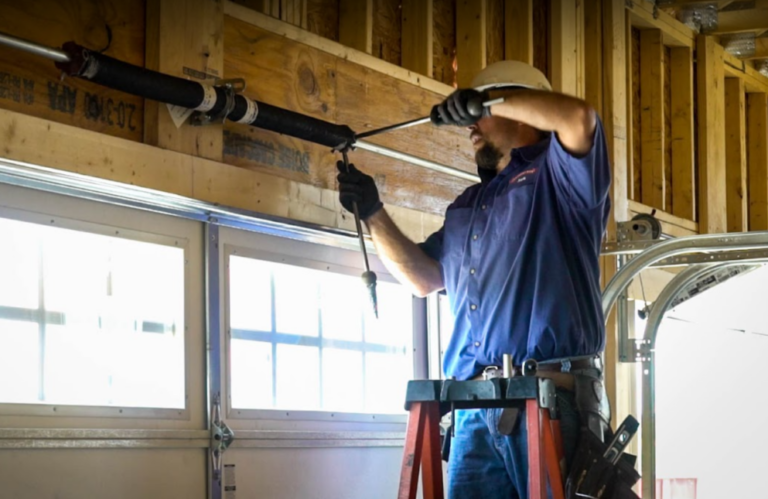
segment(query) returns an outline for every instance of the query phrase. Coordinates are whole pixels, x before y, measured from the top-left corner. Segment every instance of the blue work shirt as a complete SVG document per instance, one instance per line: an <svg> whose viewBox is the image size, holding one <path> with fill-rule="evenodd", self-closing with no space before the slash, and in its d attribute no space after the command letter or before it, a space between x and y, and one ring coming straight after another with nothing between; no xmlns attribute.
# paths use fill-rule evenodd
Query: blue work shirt
<svg viewBox="0 0 768 499"><path fill-rule="evenodd" d="M444 368L446 376L462 380L470 379L489 365L501 366L503 353L511 354L515 366L530 358L540 361L596 354L604 348L605 334L601 301L599 255L610 207L610 170L602 125L598 120L591 150L584 157L576 157L564 149L555 134L533 145L513 150L510 164L492 180L468 187L447 209L443 227L419 246L441 264L443 280L455 321L453 334L445 353Z"/></svg>

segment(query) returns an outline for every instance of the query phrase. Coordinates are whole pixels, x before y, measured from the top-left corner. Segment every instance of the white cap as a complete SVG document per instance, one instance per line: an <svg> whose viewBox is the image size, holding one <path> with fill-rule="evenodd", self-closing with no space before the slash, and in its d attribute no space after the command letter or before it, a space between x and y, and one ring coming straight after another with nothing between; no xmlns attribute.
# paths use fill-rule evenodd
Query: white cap
<svg viewBox="0 0 768 499"><path fill-rule="evenodd" d="M520 61L508 60L495 62L486 67L477 74L471 83L471 87L478 91L481 91L504 87L520 87L548 91L552 91L551 85L543 73L529 64Z"/></svg>

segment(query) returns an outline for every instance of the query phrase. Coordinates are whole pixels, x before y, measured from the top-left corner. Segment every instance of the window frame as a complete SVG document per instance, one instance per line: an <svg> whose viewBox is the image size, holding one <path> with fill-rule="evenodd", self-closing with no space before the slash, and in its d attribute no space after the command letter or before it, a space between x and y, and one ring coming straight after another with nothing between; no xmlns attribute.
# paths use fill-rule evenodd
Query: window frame
<svg viewBox="0 0 768 499"><path fill-rule="evenodd" d="M193 362L192 343L196 338L190 336L191 303L188 288L191 276L190 261L191 234L179 235L160 234L137 229L135 223L129 223L130 216L122 217L119 226L92 220L99 217L77 217L56 215L0 204L0 218L46 226L52 226L74 231L179 248L183 251L184 269L184 408L136 407L68 404L0 402L0 416L40 416L60 418L114 418L189 421L193 420L190 400L194 391L190 370ZM69 199L75 204L86 203L86 210L91 201ZM45 198L56 195L35 192L34 197L41 196ZM120 207L115 207L119 211L128 209ZM41 206L33 201L36 208ZM56 210L62 212L74 210Z"/></svg>
<svg viewBox="0 0 768 499"><path fill-rule="evenodd" d="M285 238L228 229L223 231L220 239L221 249L220 268L222 272L221 289L222 352L224 358L222 363L227 419L244 420L364 423L407 423L407 414L404 409L403 414L352 413L316 410L245 409L232 407L231 391L232 373L230 362L231 340L230 314L229 259L232 255L332 272L345 275L359 276L362 271L362 257L359 252L328 246L315 242L292 240L290 246L285 246ZM412 297L413 335L411 344L414 378L425 378L427 373L426 330L426 299ZM379 281L397 283L396 279L389 274L375 255L369 255L370 264Z"/></svg>

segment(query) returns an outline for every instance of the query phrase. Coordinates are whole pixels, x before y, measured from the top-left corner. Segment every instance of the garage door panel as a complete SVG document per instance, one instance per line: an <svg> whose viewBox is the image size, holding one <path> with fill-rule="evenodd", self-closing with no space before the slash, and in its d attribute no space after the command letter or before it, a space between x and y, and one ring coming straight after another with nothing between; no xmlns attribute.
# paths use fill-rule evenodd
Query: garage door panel
<svg viewBox="0 0 768 499"><path fill-rule="evenodd" d="M287 449L229 449L225 455L225 463L235 465L238 497L263 497L273 499L294 499L298 498L329 499L349 498L390 499L397 495L397 488L403 451L401 447L363 448L345 448Z"/></svg>
<svg viewBox="0 0 768 499"><path fill-rule="evenodd" d="M204 499L206 488L206 451L202 449L147 449L77 450L58 449L54 450L0 450L0 499L76 499L106 497L113 499Z"/></svg>

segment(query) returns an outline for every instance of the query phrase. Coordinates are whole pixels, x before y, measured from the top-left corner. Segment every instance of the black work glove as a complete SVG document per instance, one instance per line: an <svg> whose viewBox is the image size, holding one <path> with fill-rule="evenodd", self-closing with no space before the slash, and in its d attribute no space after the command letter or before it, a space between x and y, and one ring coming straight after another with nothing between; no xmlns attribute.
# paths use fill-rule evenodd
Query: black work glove
<svg viewBox="0 0 768 499"><path fill-rule="evenodd" d="M356 202L358 207L358 212L361 220L365 220L374 214L383 207L376 184L373 178L357 169L353 164L349 164L349 174L347 172L343 161L337 161L337 168L339 172L337 178L339 185L339 196L342 206L349 212L354 212L353 203Z"/></svg>
<svg viewBox="0 0 768 499"><path fill-rule="evenodd" d="M438 125L470 126L477 122L484 116L490 116L490 108L482 106L482 103L489 99L487 92L479 92L473 89L459 89L446 98L441 104L434 106L431 112L430 117L433 124Z"/></svg>

